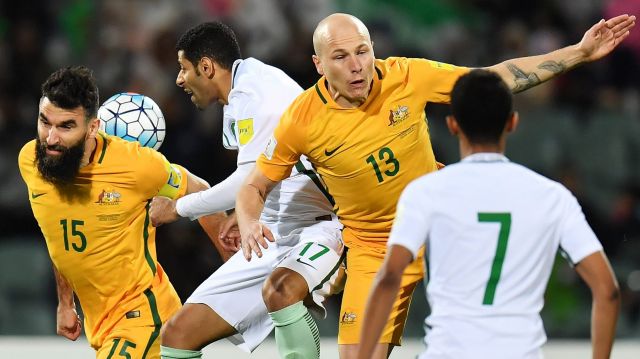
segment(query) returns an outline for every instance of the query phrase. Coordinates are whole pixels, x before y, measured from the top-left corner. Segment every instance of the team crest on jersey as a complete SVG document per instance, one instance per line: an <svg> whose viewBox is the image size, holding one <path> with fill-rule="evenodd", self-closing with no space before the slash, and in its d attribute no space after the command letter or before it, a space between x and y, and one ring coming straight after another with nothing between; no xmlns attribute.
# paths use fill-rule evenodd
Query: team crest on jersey
<svg viewBox="0 0 640 359"><path fill-rule="evenodd" d="M342 317L341 320L341 324L355 324L356 318L357 318L356 313L352 312L345 312Z"/></svg>
<svg viewBox="0 0 640 359"><path fill-rule="evenodd" d="M103 189L101 193L100 193L96 202L94 202L100 205L116 205L120 203L121 198L121 194L115 190L111 189L106 189L108 190Z"/></svg>
<svg viewBox="0 0 640 359"><path fill-rule="evenodd" d="M397 125L408 118L409 116L409 111L408 107L403 105L399 105L394 109L388 110L390 111L389 118L389 122L388 126L392 127Z"/></svg>

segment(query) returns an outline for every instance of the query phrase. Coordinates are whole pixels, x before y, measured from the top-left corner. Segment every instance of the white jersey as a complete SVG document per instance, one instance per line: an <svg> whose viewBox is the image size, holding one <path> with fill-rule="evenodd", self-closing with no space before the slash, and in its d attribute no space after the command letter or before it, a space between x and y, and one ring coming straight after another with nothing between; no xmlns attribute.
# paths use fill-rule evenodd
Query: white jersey
<svg viewBox="0 0 640 359"><path fill-rule="evenodd" d="M294 99L304 90L281 70L265 64L253 58L235 61L232 68L232 88L229 94L228 105L224 106L223 129L223 143L225 148L238 150L237 165L255 161L264 151L281 116ZM333 206L319 178L306 158L302 157L293 170L290 177L279 184L272 190L266 200L261 220L268 223L276 223L311 220L332 214Z"/></svg>
<svg viewBox="0 0 640 359"><path fill-rule="evenodd" d="M602 250L602 246L589 226L575 197L563 186L519 165L510 162L503 155L495 153L478 153L470 156L437 172L421 177L407 186L400 199L396 218L387 246L400 245L410 250L415 258L421 246L425 245L429 279L426 290L431 313L425 322L427 329L425 358L536 358L541 356L541 347L547 339L539 313L543 306L543 297L557 251L561 250L572 263L577 263L589 254Z"/></svg>

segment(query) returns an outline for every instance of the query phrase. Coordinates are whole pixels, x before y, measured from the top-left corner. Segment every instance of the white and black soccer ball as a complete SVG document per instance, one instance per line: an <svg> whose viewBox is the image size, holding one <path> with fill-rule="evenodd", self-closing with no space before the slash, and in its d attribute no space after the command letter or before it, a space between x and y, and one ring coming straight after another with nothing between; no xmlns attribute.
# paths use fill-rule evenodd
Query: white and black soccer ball
<svg viewBox="0 0 640 359"><path fill-rule="evenodd" d="M159 106L150 98L144 95L130 92L122 92L114 95L105 101L100 107L98 111L98 117L100 120L100 129L108 134L117 136L129 141L138 141L141 145L158 150L164 140L166 131L166 125L164 117Z"/></svg>

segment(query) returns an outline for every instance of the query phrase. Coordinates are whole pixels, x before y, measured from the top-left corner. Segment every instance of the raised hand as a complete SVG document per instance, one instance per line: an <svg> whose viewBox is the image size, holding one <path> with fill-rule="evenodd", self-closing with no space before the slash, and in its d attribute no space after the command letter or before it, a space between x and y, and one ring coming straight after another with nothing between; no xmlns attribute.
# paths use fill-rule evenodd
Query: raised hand
<svg viewBox="0 0 640 359"><path fill-rule="evenodd" d="M583 51L586 61L595 61L607 55L617 47L629 34L631 30L635 25L636 17L625 14L606 20L602 20L591 27L584 35L577 48Z"/></svg>

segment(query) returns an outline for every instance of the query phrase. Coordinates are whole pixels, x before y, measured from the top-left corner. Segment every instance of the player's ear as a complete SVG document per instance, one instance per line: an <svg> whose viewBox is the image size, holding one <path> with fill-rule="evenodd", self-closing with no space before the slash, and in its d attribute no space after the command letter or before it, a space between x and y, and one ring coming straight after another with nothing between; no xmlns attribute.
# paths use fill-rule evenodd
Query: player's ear
<svg viewBox="0 0 640 359"><path fill-rule="evenodd" d="M453 115L450 115L446 116L446 122L449 132L453 135L457 137L460 131L459 126L454 116Z"/></svg>
<svg viewBox="0 0 640 359"><path fill-rule="evenodd" d="M206 77L210 79L214 77L216 70L216 63L211 59L207 57L202 57L198 64L201 73L203 73Z"/></svg>
<svg viewBox="0 0 640 359"><path fill-rule="evenodd" d="M98 118L94 118L90 120L88 125L89 127L87 135L88 138L95 138L99 129L100 124L100 120Z"/></svg>
<svg viewBox="0 0 640 359"><path fill-rule="evenodd" d="M515 131L519 122L519 115L517 111L514 111L510 116L507 121L505 125L505 131L510 133Z"/></svg>
<svg viewBox="0 0 640 359"><path fill-rule="evenodd" d="M322 65L320 59L317 55L313 54L312 57L313 62L319 75L323 76L324 74L323 66Z"/></svg>

